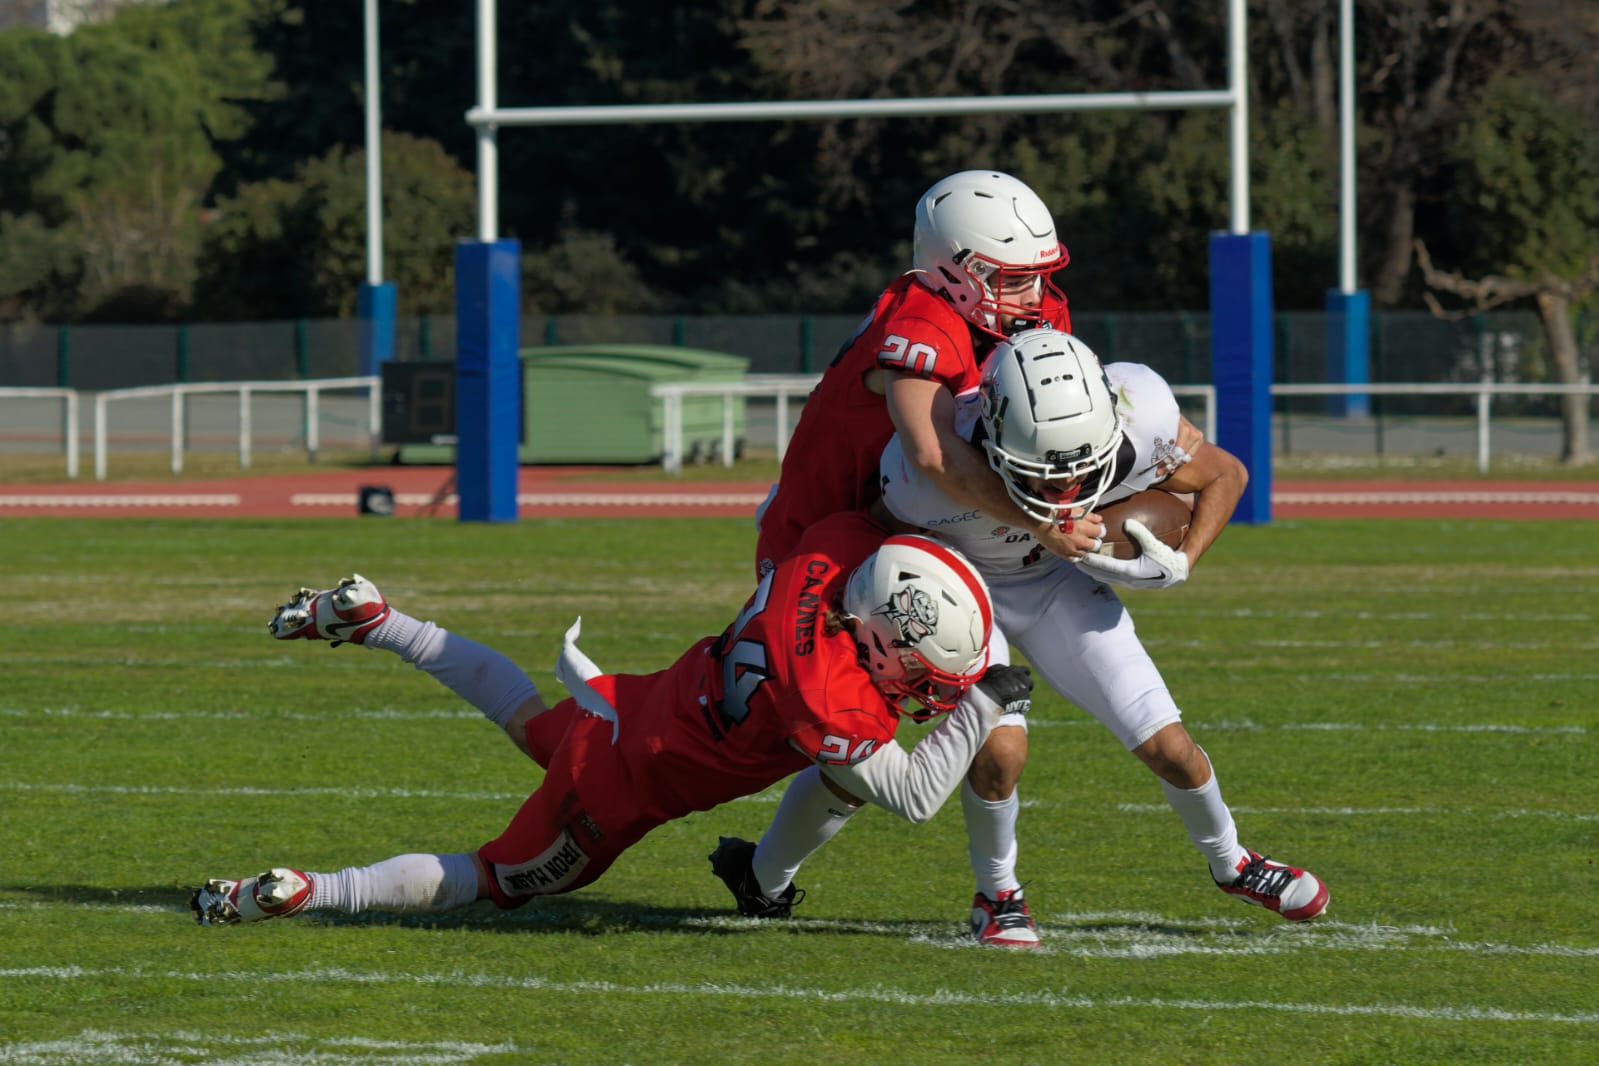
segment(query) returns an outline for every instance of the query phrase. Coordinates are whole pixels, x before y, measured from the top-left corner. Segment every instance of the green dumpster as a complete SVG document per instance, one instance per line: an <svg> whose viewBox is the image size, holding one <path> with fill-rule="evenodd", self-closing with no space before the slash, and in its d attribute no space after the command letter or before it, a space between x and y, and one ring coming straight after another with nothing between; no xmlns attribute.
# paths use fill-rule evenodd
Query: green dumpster
<svg viewBox="0 0 1599 1066"><path fill-rule="evenodd" d="M524 384L524 438L518 454L521 463L601 463L638 464L659 462L664 452L664 400L649 395L651 386L672 382L741 382L749 362L742 357L691 348L632 344L532 347L521 350ZM720 454L724 401L719 395L683 397L683 449L689 462ZM455 461L453 445L407 445L401 449L401 462L446 463ZM736 395L732 400L734 442L742 442L745 434L745 398Z"/></svg>

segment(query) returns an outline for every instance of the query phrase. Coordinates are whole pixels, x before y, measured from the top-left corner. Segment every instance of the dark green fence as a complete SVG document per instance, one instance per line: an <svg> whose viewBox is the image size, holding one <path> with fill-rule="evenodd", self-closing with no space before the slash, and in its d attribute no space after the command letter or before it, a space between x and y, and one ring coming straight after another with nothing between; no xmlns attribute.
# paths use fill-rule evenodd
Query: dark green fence
<svg viewBox="0 0 1599 1066"><path fill-rule="evenodd" d="M145 326L0 325L0 386L68 387L91 390L180 382L308 379L349 376L359 372L359 323L353 319ZM628 343L676 345L743 356L752 374L820 372L859 324L858 315L678 316L528 316L522 320L522 346ZM1532 312L1491 313L1457 321L1444 321L1424 312L1385 312L1372 314L1371 378L1381 382L1479 381L1486 370L1496 381L1553 381L1554 373L1541 326ZM1148 363L1174 384L1203 384L1211 381L1209 313L1096 313L1079 311L1073 314L1075 331L1106 360ZM1276 317L1276 381L1296 383L1327 382L1326 319L1320 312L1280 312ZM396 332L396 359L403 361L454 360L455 319L447 316L400 319ZM1599 362L1599 314L1578 315L1577 330L1586 369ZM1402 415L1421 403L1427 413L1441 413L1437 400L1383 399L1386 412ZM1526 413L1553 413L1555 400L1518 399ZM1283 400L1287 411L1325 409L1324 399Z"/></svg>

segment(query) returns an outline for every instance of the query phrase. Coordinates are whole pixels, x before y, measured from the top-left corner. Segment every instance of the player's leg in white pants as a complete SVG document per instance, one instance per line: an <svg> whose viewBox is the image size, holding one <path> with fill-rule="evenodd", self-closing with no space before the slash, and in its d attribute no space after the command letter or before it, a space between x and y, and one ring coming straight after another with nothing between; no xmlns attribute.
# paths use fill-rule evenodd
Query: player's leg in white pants
<svg viewBox="0 0 1599 1066"><path fill-rule="evenodd" d="M1098 719L1128 750L1136 753L1162 780L1166 798L1217 877L1230 875L1245 852L1238 842L1236 827L1203 751L1193 744L1181 722L1181 714L1158 670L1137 636L1132 619L1114 591L1063 562L1044 574L1031 575L1029 580L990 581L998 621L1010 633L1042 682Z"/></svg>
<svg viewBox="0 0 1599 1066"><path fill-rule="evenodd" d="M416 620L391 606L389 616L365 638L365 647L388 649L444 685L505 731L526 754L525 722L528 717L545 709L536 686L526 673L503 653L426 621Z"/></svg>
<svg viewBox="0 0 1599 1066"><path fill-rule="evenodd" d="M1017 784L1026 762L1028 736L1025 715L1004 715L976 758L960 791L962 811L967 833L969 859L974 873L977 891L992 899L1021 886L1016 873L1018 850L1017 824L1020 810ZM1002 626L995 623L989 649L990 664L1010 664L1010 647Z"/></svg>
<svg viewBox="0 0 1599 1066"><path fill-rule="evenodd" d="M775 898L792 882L803 862L839 832L859 807L846 803L827 786L818 768L812 767L792 777L772 821L762 835L752 860L752 869L763 893ZM1014 876L1016 803L1014 793L1007 802L990 803L974 795L969 779L961 788L974 869L994 870L992 877ZM996 624L989 650L989 665L1010 664L1009 646ZM1004 727L1015 721L1025 739L1025 718L1008 715L1000 721ZM984 883L984 875L979 872L979 885Z"/></svg>

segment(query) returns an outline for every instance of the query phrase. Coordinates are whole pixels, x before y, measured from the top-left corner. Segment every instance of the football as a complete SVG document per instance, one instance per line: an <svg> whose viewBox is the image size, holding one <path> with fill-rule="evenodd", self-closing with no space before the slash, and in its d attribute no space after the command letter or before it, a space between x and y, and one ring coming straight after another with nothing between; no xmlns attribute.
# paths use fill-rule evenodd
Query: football
<svg viewBox="0 0 1599 1066"><path fill-rule="evenodd" d="M1097 510L1105 524L1104 542L1098 552L1122 559L1132 559L1141 553L1141 547L1124 531L1123 524L1127 519L1137 519L1166 545L1175 548L1181 544L1191 521L1191 506L1186 497L1156 489L1147 489Z"/></svg>

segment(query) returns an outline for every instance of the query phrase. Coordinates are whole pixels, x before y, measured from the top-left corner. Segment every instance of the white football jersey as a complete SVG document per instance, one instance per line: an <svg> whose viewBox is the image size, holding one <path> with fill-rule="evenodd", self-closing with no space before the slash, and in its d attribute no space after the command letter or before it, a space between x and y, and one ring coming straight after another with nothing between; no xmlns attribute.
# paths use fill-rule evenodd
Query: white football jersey
<svg viewBox="0 0 1599 1066"><path fill-rule="evenodd" d="M907 462L897 434L885 449L881 462L882 498L894 517L930 531L962 551L986 576L1018 572L1048 555L1027 529L1011 526L957 503ZM1177 446L1180 409L1168 383L1147 365L1115 362L1105 367L1126 435L1111 468L1113 484L1096 505L1101 508L1147 488L1167 477L1190 458ZM979 397L974 390L957 399L956 431L971 441L981 428Z"/></svg>
<svg viewBox="0 0 1599 1066"><path fill-rule="evenodd" d="M1159 672L1137 637L1134 622L1114 590L1072 563L1045 550L1027 529L1007 525L981 512L962 507L907 464L896 435L885 450L881 465L884 501L896 518L923 528L964 552L988 581L995 611L994 642L990 653L1008 655L1007 640L1025 655L1033 670L1052 689L1099 720L1130 750L1182 716ZM1180 412L1169 385L1146 365L1119 363L1105 366L1123 422L1125 438L1112 466L1113 487L1100 499L1100 508L1159 482L1190 459L1177 445ZM956 427L968 440L980 434L980 409L975 391L959 399Z"/></svg>

